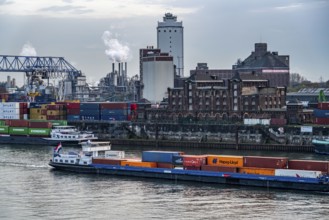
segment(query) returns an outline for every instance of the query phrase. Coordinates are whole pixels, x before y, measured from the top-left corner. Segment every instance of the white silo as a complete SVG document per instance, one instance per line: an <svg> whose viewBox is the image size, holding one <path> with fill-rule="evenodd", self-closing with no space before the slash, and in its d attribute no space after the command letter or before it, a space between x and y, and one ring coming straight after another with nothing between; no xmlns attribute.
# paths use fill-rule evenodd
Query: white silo
<svg viewBox="0 0 329 220"><path fill-rule="evenodd" d="M173 61L176 68L177 74L184 77L184 47L183 28L182 21L177 23L177 17L170 13L166 13L163 18L163 22L158 22L157 31L157 48L161 49L162 52L166 52L173 57Z"/></svg>

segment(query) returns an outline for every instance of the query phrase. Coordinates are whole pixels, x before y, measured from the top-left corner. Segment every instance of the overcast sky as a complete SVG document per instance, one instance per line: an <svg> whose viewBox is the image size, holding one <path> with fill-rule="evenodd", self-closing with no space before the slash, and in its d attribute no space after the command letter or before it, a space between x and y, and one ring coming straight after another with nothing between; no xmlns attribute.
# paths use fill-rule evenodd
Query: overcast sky
<svg viewBox="0 0 329 220"><path fill-rule="evenodd" d="M111 49L109 43L124 51L123 58L128 60L128 76L138 75L138 55L139 49L151 45L156 46L156 33L157 22L162 20L165 13L170 12L177 16L179 21L183 21L184 31L185 76L189 76L189 70L195 69L197 62L207 62L210 69L229 69L239 58L246 59L254 49L254 44L260 42L267 43L269 51L278 51L280 55L290 55L290 73L297 72L312 81L318 81L322 76L324 81L329 80L329 0L323 0L216 0L89 0L0 0L0 55L6 55L35 54L39 56L62 56L86 75L88 82L97 81L111 71L111 58L107 54ZM23 81L23 74L12 74L19 82ZM1 72L1 81L9 74Z"/></svg>

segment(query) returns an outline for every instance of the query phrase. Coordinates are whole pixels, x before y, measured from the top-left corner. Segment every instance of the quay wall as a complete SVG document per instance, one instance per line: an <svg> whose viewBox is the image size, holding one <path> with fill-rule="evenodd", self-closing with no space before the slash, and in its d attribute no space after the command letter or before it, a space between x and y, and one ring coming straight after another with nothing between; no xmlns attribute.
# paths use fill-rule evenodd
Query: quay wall
<svg viewBox="0 0 329 220"><path fill-rule="evenodd" d="M204 142L177 141L159 140L149 140L127 139L111 139L112 146L131 146L135 148L150 147L154 147L154 149L169 148L204 148L221 149L244 150L253 150L266 151L289 152L309 152L314 153L314 146L308 145L293 145L271 144L252 144L238 143L240 144L232 143L226 143Z"/></svg>

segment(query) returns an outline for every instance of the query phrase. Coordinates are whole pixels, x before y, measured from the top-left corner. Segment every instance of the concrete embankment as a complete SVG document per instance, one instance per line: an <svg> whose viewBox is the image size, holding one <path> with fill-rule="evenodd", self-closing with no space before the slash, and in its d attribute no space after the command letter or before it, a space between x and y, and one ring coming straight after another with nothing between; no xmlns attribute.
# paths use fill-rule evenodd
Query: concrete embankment
<svg viewBox="0 0 329 220"><path fill-rule="evenodd" d="M240 144L232 143L205 142L176 141L164 140L151 140L129 139L110 139L113 146L130 146L136 148L141 147L139 148L148 147L154 147L154 149L161 150L161 148L204 148L221 149L244 150L253 150L266 151L289 152L305 152L314 153L314 146L308 145L293 145L271 144L257 144L251 143L253 144L239 143Z"/></svg>

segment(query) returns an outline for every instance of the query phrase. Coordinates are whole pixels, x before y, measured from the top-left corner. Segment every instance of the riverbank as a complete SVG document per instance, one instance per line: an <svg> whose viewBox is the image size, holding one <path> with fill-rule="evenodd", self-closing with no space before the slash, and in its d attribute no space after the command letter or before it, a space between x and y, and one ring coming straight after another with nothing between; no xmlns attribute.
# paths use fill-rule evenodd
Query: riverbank
<svg viewBox="0 0 329 220"><path fill-rule="evenodd" d="M208 142L199 142L183 141L161 140L152 140L130 139L109 139L113 146L129 146L135 148L153 147L154 149L169 148L176 149L181 147L184 148L203 148L220 149L243 150L267 151L288 152L297 152L314 153L314 146L310 145L294 145L272 144L257 144L253 143L251 144L241 143L235 144L237 143L230 143Z"/></svg>

